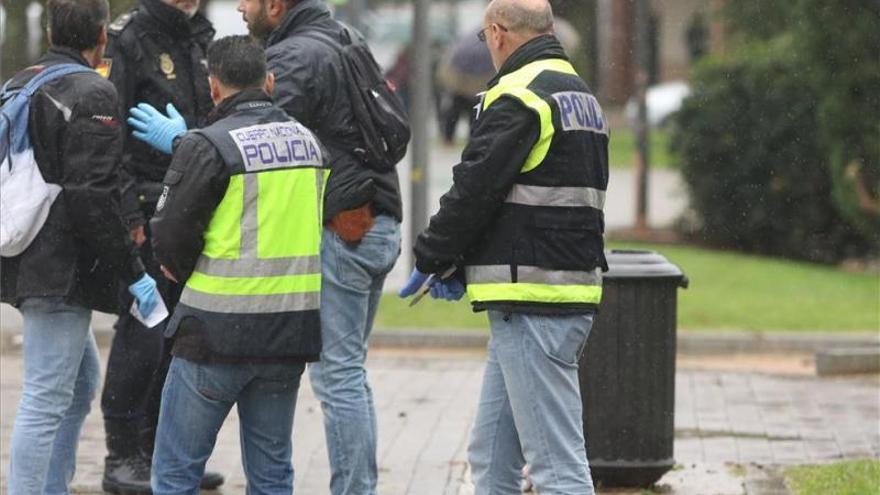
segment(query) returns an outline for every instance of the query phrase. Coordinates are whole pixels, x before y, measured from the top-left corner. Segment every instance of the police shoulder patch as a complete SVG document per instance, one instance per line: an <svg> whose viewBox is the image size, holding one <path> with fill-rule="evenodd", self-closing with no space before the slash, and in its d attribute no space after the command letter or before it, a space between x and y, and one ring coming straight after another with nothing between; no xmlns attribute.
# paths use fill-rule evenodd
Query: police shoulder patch
<svg viewBox="0 0 880 495"><path fill-rule="evenodd" d="M123 31L129 24L133 18L137 11L138 10L133 10L120 15L108 26L108 32L112 34L117 34Z"/></svg>
<svg viewBox="0 0 880 495"><path fill-rule="evenodd" d="M112 58L104 57L99 64L95 67L95 71L99 73L103 77L106 79L109 78L111 72L112 66Z"/></svg>

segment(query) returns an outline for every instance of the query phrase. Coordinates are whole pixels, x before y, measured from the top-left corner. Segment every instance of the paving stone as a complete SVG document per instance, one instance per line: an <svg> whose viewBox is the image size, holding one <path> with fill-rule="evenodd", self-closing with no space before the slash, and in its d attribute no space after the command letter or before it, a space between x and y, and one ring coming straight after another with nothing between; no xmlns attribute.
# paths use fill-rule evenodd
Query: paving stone
<svg viewBox="0 0 880 495"><path fill-rule="evenodd" d="M730 461L737 462L740 460L735 438L731 437L712 437L712 438L702 438L703 452L703 461L711 463L721 463Z"/></svg>
<svg viewBox="0 0 880 495"><path fill-rule="evenodd" d="M753 438L735 437L738 455L741 461L746 461L756 463L773 463L774 457L768 438Z"/></svg>
<svg viewBox="0 0 880 495"><path fill-rule="evenodd" d="M859 376L830 378L681 368L676 375L675 457L682 468L668 474L662 481L673 495L704 495L717 493L702 487L718 487L721 495L774 495L772 476L737 476L726 463L791 464L832 461L837 459L880 456L880 378ZM472 495L465 454L471 422L476 409L484 364L484 353L399 350L373 350L367 366L375 397L379 435L379 492L388 495ZM320 404L316 401L306 374L302 381L294 427L294 462L297 494L326 493L330 477ZM7 350L0 357L0 490L4 490L9 438L20 391L21 369L20 350ZM84 426L73 487L79 493L98 493L103 466L104 438L97 400ZM240 458L237 416L233 410L219 434L217 446L207 468L223 472L228 478L222 494L240 494L245 490ZM99 349L105 363L107 347ZM613 491L618 494L639 492Z"/></svg>

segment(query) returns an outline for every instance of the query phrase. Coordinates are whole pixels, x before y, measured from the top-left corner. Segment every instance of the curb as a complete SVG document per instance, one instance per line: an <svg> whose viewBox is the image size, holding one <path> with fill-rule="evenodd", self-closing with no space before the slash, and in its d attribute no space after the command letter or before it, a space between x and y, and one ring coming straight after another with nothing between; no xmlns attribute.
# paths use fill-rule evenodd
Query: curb
<svg viewBox="0 0 880 495"><path fill-rule="evenodd" d="M847 332L843 333L823 332L783 332L715 331L697 331L679 330L677 337L677 353L702 355L747 353L781 353L790 352L815 353L840 348L880 348L880 332ZM371 346L394 348L428 348L485 349L489 338L488 332L481 330L448 330L444 331L409 328L391 330L376 328L369 338ZM20 345L21 318L18 312L4 304L0 324L0 348ZM92 321L92 327L99 345L109 345L113 336L114 315L95 312Z"/></svg>
<svg viewBox="0 0 880 495"><path fill-rule="evenodd" d="M871 348L880 347L880 334L869 332L838 333L820 332L799 333L799 334L738 331L679 331L677 337L677 352L681 354L702 355L747 353L784 353L788 352L813 353L840 348ZM370 344L379 347L406 348L474 348L485 349L489 336L487 332L470 330L444 331L436 331L420 329L399 329L395 330L375 329L370 337Z"/></svg>
<svg viewBox="0 0 880 495"><path fill-rule="evenodd" d="M869 347L844 347L825 350L816 353L816 373L820 376L859 373L875 373L880 372L880 346L873 346Z"/></svg>
<svg viewBox="0 0 880 495"><path fill-rule="evenodd" d="M677 349L679 353L687 354L770 353L798 352L807 353L814 353L841 347L852 348L880 346L880 332L843 332L839 333L823 332L803 332L799 333L777 332L726 331L679 331Z"/></svg>

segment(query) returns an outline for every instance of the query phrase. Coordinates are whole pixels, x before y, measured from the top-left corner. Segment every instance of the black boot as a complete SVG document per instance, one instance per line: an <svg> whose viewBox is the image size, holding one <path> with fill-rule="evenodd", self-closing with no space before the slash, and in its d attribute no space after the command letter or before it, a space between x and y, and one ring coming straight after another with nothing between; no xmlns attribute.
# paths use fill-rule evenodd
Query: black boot
<svg viewBox="0 0 880 495"><path fill-rule="evenodd" d="M138 427L136 421L113 420L105 420L106 443L108 454L105 459L105 468L102 483L103 490L112 494L123 495L151 495L150 478L150 460L140 451L138 439Z"/></svg>
<svg viewBox="0 0 880 495"><path fill-rule="evenodd" d="M225 480L223 475L219 473L210 471L205 471L201 480L200 485L200 489L210 490L214 489L218 487L223 484Z"/></svg>

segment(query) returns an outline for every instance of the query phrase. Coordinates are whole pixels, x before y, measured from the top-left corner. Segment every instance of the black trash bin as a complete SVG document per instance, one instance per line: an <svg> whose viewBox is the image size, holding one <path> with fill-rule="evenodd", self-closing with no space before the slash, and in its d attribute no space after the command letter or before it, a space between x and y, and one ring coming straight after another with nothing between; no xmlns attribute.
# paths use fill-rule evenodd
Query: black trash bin
<svg viewBox="0 0 880 495"><path fill-rule="evenodd" d="M606 253L610 270L604 274L603 298L579 369L580 383L584 407L584 420L587 452L594 482L602 486L650 486L673 467L674 405L677 288L687 286L687 280L680 269L655 252L628 250L613 250Z"/></svg>

